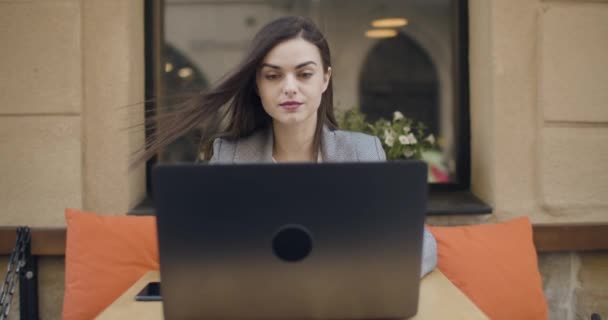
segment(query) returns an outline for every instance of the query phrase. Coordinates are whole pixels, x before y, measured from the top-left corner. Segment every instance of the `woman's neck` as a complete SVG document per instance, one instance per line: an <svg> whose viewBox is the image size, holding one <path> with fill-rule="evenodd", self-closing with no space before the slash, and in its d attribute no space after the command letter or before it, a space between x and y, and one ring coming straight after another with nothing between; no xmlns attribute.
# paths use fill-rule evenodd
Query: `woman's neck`
<svg viewBox="0 0 608 320"><path fill-rule="evenodd" d="M274 141L273 150L273 156L276 161L281 162L305 162L314 161L314 142L315 126L286 126L274 123L273 126Z"/></svg>

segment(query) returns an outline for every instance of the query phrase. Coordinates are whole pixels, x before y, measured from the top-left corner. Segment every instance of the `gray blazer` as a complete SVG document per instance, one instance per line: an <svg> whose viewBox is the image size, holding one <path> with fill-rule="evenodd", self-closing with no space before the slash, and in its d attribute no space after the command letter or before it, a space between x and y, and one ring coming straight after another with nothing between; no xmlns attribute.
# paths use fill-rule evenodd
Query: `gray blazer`
<svg viewBox="0 0 608 320"><path fill-rule="evenodd" d="M378 138L361 133L337 130L332 131L324 127L321 142L321 156L323 162L373 161L386 161L385 153ZM248 163L257 162L272 163L273 141L272 129L263 130L258 130L248 137L234 141L223 139L216 139L213 144L213 155L209 163ZM433 270L437 264L437 250L436 241L432 234L425 228L423 242L421 277Z"/></svg>

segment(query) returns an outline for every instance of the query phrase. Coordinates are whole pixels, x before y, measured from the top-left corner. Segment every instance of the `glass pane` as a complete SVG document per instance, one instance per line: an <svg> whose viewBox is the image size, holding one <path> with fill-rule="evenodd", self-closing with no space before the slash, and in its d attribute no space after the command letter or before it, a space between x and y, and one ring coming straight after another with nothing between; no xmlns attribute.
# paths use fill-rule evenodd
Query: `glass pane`
<svg viewBox="0 0 608 320"><path fill-rule="evenodd" d="M339 118L349 110L357 109L365 115L367 122L373 124L381 118L392 120L396 112L426 127L425 134L417 136L417 140L436 141L436 146L419 155L430 164L430 181L439 183L454 182L457 176L455 158L457 151L455 112L454 39L454 19L453 0L377 0L359 1L337 0L215 1L195 0L189 1L167 0L165 4L165 93L167 97L189 90L199 91L218 80L239 62L255 33L265 24L283 15L305 15L315 20L326 36L331 47L335 106ZM195 158L198 138L195 132L167 148L163 161L190 161ZM382 132L378 134L384 143L385 150L389 151L390 145L411 144L406 131L395 132L393 142ZM389 158L405 158L413 155L403 147L398 153L389 152ZM387 18L392 18L385 27L372 25Z"/></svg>

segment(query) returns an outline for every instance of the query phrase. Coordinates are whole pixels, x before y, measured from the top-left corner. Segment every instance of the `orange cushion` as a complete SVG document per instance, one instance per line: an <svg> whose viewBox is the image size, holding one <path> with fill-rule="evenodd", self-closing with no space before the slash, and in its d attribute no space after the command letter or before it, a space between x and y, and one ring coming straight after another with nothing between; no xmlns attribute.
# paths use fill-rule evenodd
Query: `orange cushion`
<svg viewBox="0 0 608 320"><path fill-rule="evenodd" d="M487 315L493 320L530 319L548 319L548 309L542 288L542 281L538 268L536 251L533 242L532 227L528 218L524 217L502 223L455 227L428 227L437 240L438 260L438 268Z"/></svg>
<svg viewBox="0 0 608 320"><path fill-rule="evenodd" d="M65 289L63 309L63 319L92 319L102 311L148 271L159 269L156 221L155 217L149 217L98 215L73 209L65 209L67 226Z"/></svg>

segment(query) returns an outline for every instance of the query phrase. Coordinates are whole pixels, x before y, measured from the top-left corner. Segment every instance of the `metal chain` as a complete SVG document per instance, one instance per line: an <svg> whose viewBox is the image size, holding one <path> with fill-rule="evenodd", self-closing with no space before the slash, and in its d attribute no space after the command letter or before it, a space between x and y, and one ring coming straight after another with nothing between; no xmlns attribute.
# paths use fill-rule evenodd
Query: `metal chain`
<svg viewBox="0 0 608 320"><path fill-rule="evenodd" d="M3 283L2 290L0 296L0 319L4 319L6 313L6 317L8 313L6 310L10 304L10 297L11 287L14 287L15 280L17 276L16 270L17 266L18 257L22 241L23 241L24 235L21 231L20 226L17 230L17 240L10 257L7 269L7 273L5 279Z"/></svg>
<svg viewBox="0 0 608 320"><path fill-rule="evenodd" d="M25 250L30 241L30 231L28 227L17 227L17 237L16 244L12 251L7 269L7 273L4 281L0 295L0 320L4 320L8 318L11 304L20 270L26 265L26 259Z"/></svg>

